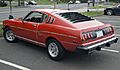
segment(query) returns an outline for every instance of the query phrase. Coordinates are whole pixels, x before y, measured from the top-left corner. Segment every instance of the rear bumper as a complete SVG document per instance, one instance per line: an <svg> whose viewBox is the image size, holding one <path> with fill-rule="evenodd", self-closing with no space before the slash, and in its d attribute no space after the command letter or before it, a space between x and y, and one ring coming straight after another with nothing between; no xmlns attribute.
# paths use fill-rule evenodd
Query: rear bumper
<svg viewBox="0 0 120 70"><path fill-rule="evenodd" d="M99 50L103 47L110 47L111 45L112 44L117 43L118 39L117 37L112 37L112 38L105 40L104 41L93 44L87 46L77 47L77 52L79 52L81 50L87 51L89 53L93 52L95 50Z"/></svg>

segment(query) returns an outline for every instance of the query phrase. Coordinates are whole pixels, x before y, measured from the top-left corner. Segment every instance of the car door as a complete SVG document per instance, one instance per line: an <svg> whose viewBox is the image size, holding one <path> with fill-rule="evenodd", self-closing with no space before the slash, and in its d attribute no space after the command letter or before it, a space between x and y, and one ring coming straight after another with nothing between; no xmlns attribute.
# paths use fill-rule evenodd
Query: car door
<svg viewBox="0 0 120 70"><path fill-rule="evenodd" d="M120 15L120 6L118 6L118 13L119 11L118 15Z"/></svg>
<svg viewBox="0 0 120 70"><path fill-rule="evenodd" d="M42 19L43 15L41 12L33 12L29 13L22 21L20 25L19 23L19 30L17 34L17 35L24 38L25 39L30 40L37 41L37 33L38 25L42 23Z"/></svg>
<svg viewBox="0 0 120 70"><path fill-rule="evenodd" d="M118 15L120 15L120 6L118 6L115 8L114 9L115 12L114 13Z"/></svg>

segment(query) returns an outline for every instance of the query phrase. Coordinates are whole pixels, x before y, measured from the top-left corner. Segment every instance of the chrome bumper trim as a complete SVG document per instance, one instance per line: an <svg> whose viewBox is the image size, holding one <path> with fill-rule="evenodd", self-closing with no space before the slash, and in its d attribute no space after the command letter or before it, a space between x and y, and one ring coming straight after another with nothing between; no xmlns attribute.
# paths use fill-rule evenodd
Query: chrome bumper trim
<svg viewBox="0 0 120 70"><path fill-rule="evenodd" d="M80 49L86 50L94 48L100 46L109 42L114 41L119 38L115 37L114 37L112 38L107 40L99 43L88 46L78 47Z"/></svg>

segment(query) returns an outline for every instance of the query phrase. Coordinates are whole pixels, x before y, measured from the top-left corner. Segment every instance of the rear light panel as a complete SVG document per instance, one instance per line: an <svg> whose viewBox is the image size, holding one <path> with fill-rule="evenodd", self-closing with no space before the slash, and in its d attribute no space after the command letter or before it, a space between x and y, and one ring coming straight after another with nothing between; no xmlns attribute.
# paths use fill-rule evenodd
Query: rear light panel
<svg viewBox="0 0 120 70"><path fill-rule="evenodd" d="M111 27L107 27L103 29L104 36L105 35L112 33L113 33L113 28Z"/></svg>
<svg viewBox="0 0 120 70"><path fill-rule="evenodd" d="M97 33L98 31L102 31L103 32L103 36L113 33L113 28L111 27L106 27L106 28L98 30L87 32L82 33L81 41L82 39L82 41L86 41L97 38L99 37Z"/></svg>
<svg viewBox="0 0 120 70"><path fill-rule="evenodd" d="M97 37L96 33L94 31L92 32L87 32L82 34L81 40L84 41L91 39L93 39Z"/></svg>

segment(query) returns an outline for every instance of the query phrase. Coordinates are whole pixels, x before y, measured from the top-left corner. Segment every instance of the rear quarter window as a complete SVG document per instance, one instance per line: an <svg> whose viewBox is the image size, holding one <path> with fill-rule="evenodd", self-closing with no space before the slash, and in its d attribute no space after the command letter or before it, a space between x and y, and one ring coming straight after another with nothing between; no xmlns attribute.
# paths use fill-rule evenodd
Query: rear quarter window
<svg viewBox="0 0 120 70"><path fill-rule="evenodd" d="M47 23L52 24L55 20L55 18L51 16L49 18L48 16Z"/></svg>
<svg viewBox="0 0 120 70"><path fill-rule="evenodd" d="M81 14L77 12L67 12L65 13L56 13L61 17L62 17L71 22L74 23L80 22L93 20L94 19L90 19L92 18Z"/></svg>

